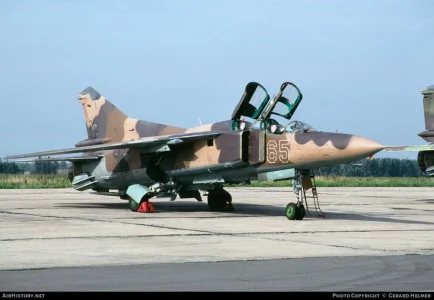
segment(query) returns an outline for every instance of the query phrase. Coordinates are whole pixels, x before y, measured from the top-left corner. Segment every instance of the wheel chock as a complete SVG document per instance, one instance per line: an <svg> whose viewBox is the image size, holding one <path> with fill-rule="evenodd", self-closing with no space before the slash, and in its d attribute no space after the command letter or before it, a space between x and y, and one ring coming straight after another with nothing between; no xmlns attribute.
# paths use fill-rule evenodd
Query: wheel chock
<svg viewBox="0 0 434 300"><path fill-rule="evenodd" d="M155 209L151 202L147 201L143 201L145 202L142 202L137 211L137 212L146 213L150 213L155 212Z"/></svg>

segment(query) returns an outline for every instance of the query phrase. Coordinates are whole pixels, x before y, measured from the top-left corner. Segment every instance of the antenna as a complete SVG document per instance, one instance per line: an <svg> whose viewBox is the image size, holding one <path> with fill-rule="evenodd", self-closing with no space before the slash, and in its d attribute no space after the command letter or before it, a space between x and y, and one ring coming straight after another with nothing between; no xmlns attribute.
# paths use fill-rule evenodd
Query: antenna
<svg viewBox="0 0 434 300"><path fill-rule="evenodd" d="M198 117L197 117L199 121L200 125L203 125L201 119Z"/></svg>

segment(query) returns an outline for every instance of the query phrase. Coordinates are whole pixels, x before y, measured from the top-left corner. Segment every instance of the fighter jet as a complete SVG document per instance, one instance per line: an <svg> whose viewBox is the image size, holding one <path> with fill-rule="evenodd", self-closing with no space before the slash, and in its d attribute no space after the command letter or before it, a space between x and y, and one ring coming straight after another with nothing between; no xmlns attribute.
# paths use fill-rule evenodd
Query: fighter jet
<svg viewBox="0 0 434 300"><path fill-rule="evenodd" d="M433 145L434 141L434 84L425 89L421 92L423 96L424 117L425 121L425 130L418 134L421 137L426 141ZM434 151L419 151L417 159L420 170L430 176L434 176Z"/></svg>
<svg viewBox="0 0 434 300"><path fill-rule="evenodd" d="M69 176L73 188L79 191L92 190L98 192L118 191L120 197L128 201L130 209L135 212L152 212L156 210L150 201L152 197L190 198L200 201L205 194L210 210L233 210L232 197L225 189L228 184L243 183L265 178L290 179L301 182L306 171L325 166L350 163L372 156L386 147L364 137L341 133L319 131L306 123L291 118L304 97L295 83L284 82L277 93L271 98L263 86L256 82L248 82L241 98L230 119L192 128L182 128L132 118L127 116L107 99L91 87L85 89L78 95L78 101L83 110L88 138L79 142L72 148L9 156L8 159L37 158L28 161L71 161L72 165ZM298 197L297 203L290 202L285 209L287 219L303 219L306 212L302 198ZM54 156L82 152L80 156Z"/></svg>
<svg viewBox="0 0 434 300"><path fill-rule="evenodd" d="M421 91L423 98L423 103L425 126L425 130L417 134L430 144L416 146L388 147L384 149L387 151L418 151L417 160L419 168L424 173L429 176L434 176L434 84Z"/></svg>

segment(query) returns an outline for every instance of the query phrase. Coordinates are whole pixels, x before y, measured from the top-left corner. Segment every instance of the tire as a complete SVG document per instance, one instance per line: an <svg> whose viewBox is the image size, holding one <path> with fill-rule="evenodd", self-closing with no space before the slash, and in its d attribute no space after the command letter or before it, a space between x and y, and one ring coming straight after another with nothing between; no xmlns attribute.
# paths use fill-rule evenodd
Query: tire
<svg viewBox="0 0 434 300"><path fill-rule="evenodd" d="M290 220L294 220L296 217L297 208L296 204L291 202L286 206L285 211L286 217Z"/></svg>
<svg viewBox="0 0 434 300"><path fill-rule="evenodd" d="M140 204L139 204L134 200L131 198L129 198L129 207L131 211L136 212L137 212L140 206Z"/></svg>
<svg viewBox="0 0 434 300"><path fill-rule="evenodd" d="M232 205L232 198L230 194L225 190L219 190L215 191L211 190L208 194L208 205L210 210L213 211L233 211L234 209Z"/></svg>
<svg viewBox="0 0 434 300"><path fill-rule="evenodd" d="M305 209L304 205L299 205L301 206L296 207L296 212L295 219L298 220L303 220L303 217L304 219L306 213L306 209Z"/></svg>

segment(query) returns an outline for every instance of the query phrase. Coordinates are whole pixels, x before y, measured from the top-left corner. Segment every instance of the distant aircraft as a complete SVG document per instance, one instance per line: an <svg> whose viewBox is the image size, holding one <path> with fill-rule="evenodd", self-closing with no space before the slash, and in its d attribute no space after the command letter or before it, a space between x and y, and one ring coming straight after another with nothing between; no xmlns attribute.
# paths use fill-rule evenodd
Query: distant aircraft
<svg viewBox="0 0 434 300"><path fill-rule="evenodd" d="M424 117L425 121L425 130L418 134L418 135L431 144L433 144L434 140L434 84L425 89L421 92L423 96ZM430 176L434 176L434 151L419 151L417 160L420 170Z"/></svg>
<svg viewBox="0 0 434 300"><path fill-rule="evenodd" d="M91 87L86 88L78 97L84 113L88 138L79 142L72 148L9 156L8 159L39 157L28 161L71 161L73 166L69 174L73 189L80 191L91 189L102 194L117 189L121 198L129 201L129 208L135 212L151 212L155 210L150 201L151 197L192 198L202 202L201 191L206 192L208 205L211 210L233 210L232 197L223 187L228 184L249 182L253 180L276 180L293 179L293 186L298 201L289 203L285 210L287 218L300 220L304 218L306 211L300 190L303 180L310 175L310 170L325 166L350 163L373 155L386 147L366 138L349 134L318 131L304 122L290 120L303 98L298 86L289 82L283 83L278 93L271 98L263 86L255 82L249 82L230 119L223 121L187 129L131 118L126 115ZM82 152L83 156L40 158L44 156L63 155Z"/></svg>
<svg viewBox="0 0 434 300"><path fill-rule="evenodd" d="M385 149L387 151L418 151L417 161L420 170L429 176L434 176L434 85L432 85L421 91L423 98L423 102L425 125L425 130L418 134L421 137L425 140L430 143L425 145L415 146L390 147Z"/></svg>

